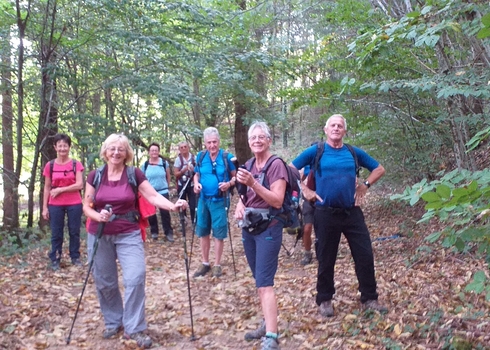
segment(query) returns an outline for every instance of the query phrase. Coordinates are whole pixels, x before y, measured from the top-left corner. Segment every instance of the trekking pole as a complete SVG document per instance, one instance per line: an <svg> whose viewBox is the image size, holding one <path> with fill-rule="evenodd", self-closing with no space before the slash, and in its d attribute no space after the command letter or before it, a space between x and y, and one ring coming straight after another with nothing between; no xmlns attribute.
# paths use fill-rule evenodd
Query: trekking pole
<svg viewBox="0 0 490 350"><path fill-rule="evenodd" d="M192 341L196 340L194 333L193 320L193 314L191 297L190 286L189 271L190 269L189 262L187 254L186 235L185 219L184 214L182 209L180 209L179 214L182 227L183 242L184 248L184 257L186 268L187 287L190 311L191 329L191 336L190 340Z"/></svg>
<svg viewBox="0 0 490 350"><path fill-rule="evenodd" d="M193 254L193 245L195 233L197 220L197 212L198 214L197 207L197 202L196 204L195 212L194 216L193 229L191 240L191 246L189 260L189 269L191 265L191 261ZM197 201L197 197L196 200Z"/></svg>
<svg viewBox="0 0 490 350"><path fill-rule="evenodd" d="M178 199L182 199L182 197L185 191L186 191L189 184L191 180L191 177L189 177L185 183L185 184L182 188L178 196ZM192 255L192 245L194 236L193 238L192 236L191 243L191 250L190 255ZM190 259L189 261L189 269L190 267ZM186 239L185 237L184 235L184 239ZM185 176L184 174L183 178ZM183 212L182 215L183 217ZM189 209L190 211L190 208ZM195 224L194 225L195 227Z"/></svg>
<svg viewBox="0 0 490 350"><path fill-rule="evenodd" d="M229 191L226 192L225 204L225 208L227 216L227 221L229 236L230 240L230 244L232 256L233 265L235 278L235 280L237 276L237 272L236 267L234 254L232 240L232 236L230 227L229 216L229 206L231 201L229 193Z"/></svg>
<svg viewBox="0 0 490 350"><path fill-rule="evenodd" d="M99 240L102 237L104 228L106 223L104 222L99 222L95 240L93 247L93 252L92 252L88 270L85 280L78 303L76 310L68 336L66 340L67 345L70 345L72 331L76 320L81 302L90 274L94 261L95 256L97 251ZM112 208L111 204L107 204L104 208L106 211L111 212Z"/></svg>

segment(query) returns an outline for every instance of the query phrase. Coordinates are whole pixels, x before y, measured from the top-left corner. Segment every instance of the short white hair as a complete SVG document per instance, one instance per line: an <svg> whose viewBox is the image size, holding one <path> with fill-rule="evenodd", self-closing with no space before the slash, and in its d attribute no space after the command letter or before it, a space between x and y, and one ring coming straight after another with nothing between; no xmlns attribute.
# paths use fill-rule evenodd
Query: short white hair
<svg viewBox="0 0 490 350"><path fill-rule="evenodd" d="M347 122L343 115L339 114L334 114L328 118L326 122L325 127L326 128L328 127L331 120L333 118L339 117L342 118L344 125L345 130L347 130Z"/></svg>

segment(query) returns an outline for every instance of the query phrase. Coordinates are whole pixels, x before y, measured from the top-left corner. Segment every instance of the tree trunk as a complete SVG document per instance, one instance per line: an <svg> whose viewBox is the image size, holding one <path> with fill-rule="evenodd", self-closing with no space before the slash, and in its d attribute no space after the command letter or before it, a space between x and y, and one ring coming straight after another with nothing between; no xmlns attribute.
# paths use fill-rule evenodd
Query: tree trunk
<svg viewBox="0 0 490 350"><path fill-rule="evenodd" d="M56 20L57 13L56 2L48 1L46 4L44 32L49 34L40 38L41 58L40 66L42 81L41 80L40 115L38 126L38 132L36 140L34 158L28 190L29 196L28 228L33 226L34 194L35 186L38 182L36 175L39 169L42 171L49 160L56 158L56 153L52 141L54 136L58 131L58 96L55 77L56 73L57 59L55 52L57 43L53 41L55 34L53 31L55 27L53 24ZM40 182L39 208L41 213L43 208L44 178L41 174L39 184ZM40 214L39 225L42 229L48 224ZM58 40L62 37L62 32L58 36Z"/></svg>
<svg viewBox="0 0 490 350"><path fill-rule="evenodd" d="M14 172L13 123L12 86L10 82L12 78L11 69L11 56L10 37L7 31L7 37L5 41L5 47L1 55L2 69L1 73L2 77L1 83L2 99L2 142L3 170L2 174L4 195L3 202L3 229L9 231L19 227L18 202L18 183L16 173Z"/></svg>
<svg viewBox="0 0 490 350"><path fill-rule="evenodd" d="M247 111L244 105L235 97L234 104L235 118L235 131L234 133L236 157L237 157L239 164L244 164L252 155L248 143L247 127L244 123L245 116Z"/></svg>

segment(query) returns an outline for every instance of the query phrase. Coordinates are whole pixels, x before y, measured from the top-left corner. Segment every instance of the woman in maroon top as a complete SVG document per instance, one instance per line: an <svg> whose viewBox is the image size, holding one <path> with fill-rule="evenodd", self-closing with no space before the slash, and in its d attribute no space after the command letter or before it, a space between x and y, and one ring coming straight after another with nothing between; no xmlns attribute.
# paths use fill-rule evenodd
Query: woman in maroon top
<svg viewBox="0 0 490 350"><path fill-rule="evenodd" d="M97 228L99 223L105 223L103 235L99 241L97 251L93 258L94 278L98 297L106 328L103 334L103 338L110 338L116 335L124 328L124 339L134 339L140 348L149 348L152 344L151 338L143 332L147 327L145 316L145 285L146 271L143 241L138 223L130 214L136 210L136 197L132 187L129 183L126 170L127 164L132 164L134 154L127 137L122 134L112 134L104 142L101 149L100 156L107 163L96 194L94 186L95 171L91 172L87 178L83 208L85 215L91 219L88 231L88 238L89 256L91 256ZM138 191L153 205L159 208L174 211L187 208L187 203L183 200L179 200L174 204L154 190L140 169L134 167ZM117 260L121 264L124 288L124 303L119 290ZM108 212L103 208L108 204L112 206L112 211Z"/></svg>

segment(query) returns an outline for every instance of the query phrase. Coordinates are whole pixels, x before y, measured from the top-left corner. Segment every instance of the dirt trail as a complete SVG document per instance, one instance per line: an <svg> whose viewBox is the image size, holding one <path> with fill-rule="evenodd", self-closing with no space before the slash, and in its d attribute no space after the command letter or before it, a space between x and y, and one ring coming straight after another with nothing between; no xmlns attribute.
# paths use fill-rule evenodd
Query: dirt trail
<svg viewBox="0 0 490 350"><path fill-rule="evenodd" d="M286 249L281 249L279 269L276 278L276 289L280 314L281 349L439 349L454 337L472 343L475 349L484 349L490 342L489 304L483 296L464 293L464 288L476 269L488 269L487 265L469 255L459 255L424 242L423 237L436 227L413 225L421 213L416 209L404 207L373 196L364 210L373 239L401 233L401 238L373 241L379 297L390 309L389 314L361 313L358 300L357 282L348 245L342 241L336 267L335 316L325 320L318 314L315 302L316 263L303 267L299 264L302 250L300 242L292 256L288 256ZM232 241L237 273L235 278L229 239L225 243L222 278L191 278L191 288L195 341L191 341L191 324L181 230L178 215L173 215L176 242L146 242L147 271L146 308L149 333L154 340L153 349L260 349L260 341L248 343L242 339L245 332L257 326L261 319L253 278L246 263L238 229L232 224ZM65 342L88 267L79 268L64 264L58 273L48 270L47 254L49 246L26 255L0 259L0 298L0 349L136 349L135 343L120 339L104 340L101 336L104 326L91 278L87 286L69 346ZM196 238L191 256L191 277L200 262L198 243ZM294 236L284 235L284 244L289 251L294 244ZM187 247L191 248L191 235L189 226Z"/></svg>

